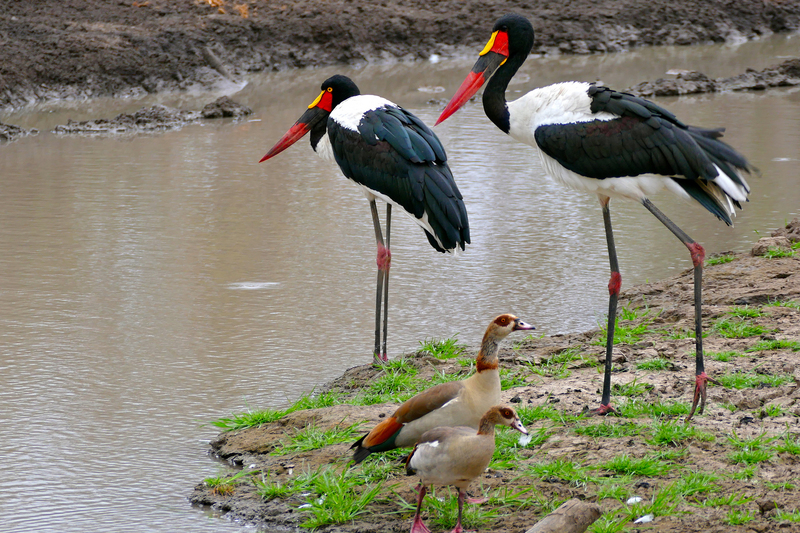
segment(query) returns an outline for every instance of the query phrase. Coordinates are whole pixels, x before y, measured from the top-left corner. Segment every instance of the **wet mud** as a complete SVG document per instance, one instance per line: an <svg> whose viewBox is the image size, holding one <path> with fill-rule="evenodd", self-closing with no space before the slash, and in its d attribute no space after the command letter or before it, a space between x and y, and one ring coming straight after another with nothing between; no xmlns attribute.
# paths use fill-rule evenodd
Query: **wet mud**
<svg viewBox="0 0 800 533"><path fill-rule="evenodd" d="M668 96L714 92L753 90L758 91L773 87L787 87L800 85L800 58L794 58L760 71L749 69L745 72L732 77L712 79L702 73L695 71L683 71L675 73L675 78L660 78L654 81L641 82L625 91L641 97Z"/></svg>
<svg viewBox="0 0 800 533"><path fill-rule="evenodd" d="M369 0L119 0L46 0L23 2L5 0L0 11L0 107L15 107L51 99L81 99L100 96L133 97L163 91L224 87L250 72L371 61L426 58L434 54L446 57L484 45L494 19L511 10L531 18L538 35L534 53L562 53L585 54L619 51L650 45L686 45L751 39L777 32L788 32L800 29L800 0L740 0L736 2L681 0L589 0L522 2L491 0L466 0L373 2Z"/></svg>

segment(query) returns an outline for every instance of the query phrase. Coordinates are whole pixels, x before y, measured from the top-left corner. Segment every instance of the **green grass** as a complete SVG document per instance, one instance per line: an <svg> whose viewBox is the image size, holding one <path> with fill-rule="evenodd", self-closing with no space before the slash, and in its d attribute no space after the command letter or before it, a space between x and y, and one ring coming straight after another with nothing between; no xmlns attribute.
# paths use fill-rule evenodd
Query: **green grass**
<svg viewBox="0 0 800 533"><path fill-rule="evenodd" d="M705 356L717 361L728 362L734 358L744 356L740 352L732 351L716 352L712 352L706 351Z"/></svg>
<svg viewBox="0 0 800 533"><path fill-rule="evenodd" d="M721 496L707 498L698 504L702 507L738 506L748 503L754 500L754 498L749 496L745 496L737 492Z"/></svg>
<svg viewBox="0 0 800 533"><path fill-rule="evenodd" d="M688 440L709 441L715 440L713 434L701 431L693 426L670 420L655 422L651 438L646 440L647 444L652 444L660 446L679 446Z"/></svg>
<svg viewBox="0 0 800 533"><path fill-rule="evenodd" d="M579 348L570 348L559 352L541 360L538 364L530 362L525 363L531 372L537 375L560 379L568 377L571 373L568 367L571 363L579 361L579 365L572 365L578 368L599 366L599 364L594 358L588 357L582 354Z"/></svg>
<svg viewBox="0 0 800 533"><path fill-rule="evenodd" d="M516 469L519 462L523 459L519 452L525 448L531 448L539 446L545 442L550 436L547 428L542 428L530 432L532 439L530 443L525 447L519 446L519 441L521 434L515 431L507 429L497 431L495 435L496 449L489 467L498 470L505 470Z"/></svg>
<svg viewBox="0 0 800 533"><path fill-rule="evenodd" d="M729 442L737 451L728 454L729 461L734 464L744 464L749 466L770 460L774 454L774 449L769 445L778 437L768 437L764 432L756 437L750 439L740 438L734 430L727 438Z"/></svg>
<svg viewBox="0 0 800 533"><path fill-rule="evenodd" d="M543 420L548 420L562 425L568 423L575 422L581 419L581 415L572 415L554 408L551 404L546 403L541 405L533 407L529 407L525 406L516 408L518 414L526 427L533 422Z"/></svg>
<svg viewBox="0 0 800 533"><path fill-rule="evenodd" d="M774 483L768 481L764 481L764 486L770 490L777 491L791 491L795 490L796 486L790 482Z"/></svg>
<svg viewBox="0 0 800 533"><path fill-rule="evenodd" d="M329 392L314 395L313 391L300 397L292 406L282 410L271 409L257 410L250 410L244 413L234 414L229 417L224 417L211 422L211 424L225 431L229 431L258 426L274 422L295 411L327 407L343 403L341 393Z"/></svg>
<svg viewBox="0 0 800 533"><path fill-rule="evenodd" d="M308 484L303 481L308 478L301 476L289 477L283 484L276 480L272 480L271 476L262 474L261 479L252 479L256 488L256 492L265 502L277 498L284 499L299 493L308 488Z"/></svg>
<svg viewBox="0 0 800 533"><path fill-rule="evenodd" d="M798 243L794 243L791 250L775 247L770 247L767 252L762 256L768 259L792 257L796 254L798 249L797 246Z"/></svg>
<svg viewBox="0 0 800 533"><path fill-rule="evenodd" d="M719 481L719 476L707 472L697 471L684 473L679 480L675 483L675 487L684 498L693 496L697 494L714 492L719 488L715 481Z"/></svg>
<svg viewBox="0 0 800 533"><path fill-rule="evenodd" d="M762 351L769 350L775 350L790 349L793 351L800 351L800 342L787 340L772 340L768 341L761 341L746 351L749 352Z"/></svg>
<svg viewBox="0 0 800 533"><path fill-rule="evenodd" d="M656 371L667 370L672 368L672 362L666 359L659 357L659 358L647 360L637 363L636 368L640 370L645 370Z"/></svg>
<svg viewBox="0 0 800 533"><path fill-rule="evenodd" d="M516 372L501 368L500 371L501 390L505 391L517 387L525 386L525 376L521 373Z"/></svg>
<svg viewBox="0 0 800 533"><path fill-rule="evenodd" d="M775 520L780 521L800 522L800 509L792 511L779 510L774 517Z"/></svg>
<svg viewBox="0 0 800 533"><path fill-rule="evenodd" d="M653 385L646 383L638 383L636 378L634 380L625 384L613 384L611 390L613 396L622 396L629 397L644 396L649 391L653 389Z"/></svg>
<svg viewBox="0 0 800 533"><path fill-rule="evenodd" d="M756 476L758 468L758 464L753 464L731 474L730 477L731 479L741 481L752 481Z"/></svg>
<svg viewBox="0 0 800 533"><path fill-rule="evenodd" d="M580 465L572 461L562 459L558 459L553 461L547 462L534 463L527 466L522 477L533 477L544 480L553 478L577 485L584 485L591 480L592 476L589 475L589 468Z"/></svg>
<svg viewBox="0 0 800 533"><path fill-rule="evenodd" d="M599 466L605 469L619 474L650 477L656 477L666 474L673 466L668 463L652 457L646 457L639 459L633 458L625 454L615 457Z"/></svg>
<svg viewBox="0 0 800 533"><path fill-rule="evenodd" d="M311 529L333 524L341 524L350 522L360 515L366 513L366 506L373 501L382 490L382 483L370 484L363 484L359 478L348 469L339 474L328 468L318 471L311 483L313 494L307 496L307 506L299 509L309 517L299 525Z"/></svg>
<svg viewBox="0 0 800 533"><path fill-rule="evenodd" d="M740 318L755 318L759 317L764 316L764 312L760 309L754 308L747 306L740 307L733 307L726 313L732 316Z"/></svg>
<svg viewBox="0 0 800 533"><path fill-rule="evenodd" d="M784 412L784 408L778 405L772 404L762 407L762 411L766 417L778 417L783 416Z"/></svg>
<svg viewBox="0 0 800 533"><path fill-rule="evenodd" d="M308 426L277 446L269 455L284 455L314 450L318 449L331 445L349 441L357 438L359 434L359 426L363 423L360 422L346 427L335 426L327 430L321 430L315 426Z"/></svg>
<svg viewBox="0 0 800 533"><path fill-rule="evenodd" d="M260 472L255 470L242 470L231 476L228 476L221 474L217 476L204 479L204 484L215 493L221 495L229 495L233 493L235 489L235 486L242 477Z"/></svg>
<svg viewBox="0 0 800 533"><path fill-rule="evenodd" d="M774 447L777 452L781 452L788 453L794 455L800 455L800 441L797 436L788 434L783 437L783 443Z"/></svg>
<svg viewBox="0 0 800 533"><path fill-rule="evenodd" d="M800 309L800 303L792 300L775 300L764 305L763 308L772 307L781 307L795 309Z"/></svg>
<svg viewBox="0 0 800 533"><path fill-rule="evenodd" d="M719 256L713 257L706 260L706 266L711 266L723 264L731 262L735 259L735 255L721 255Z"/></svg>
<svg viewBox="0 0 800 533"><path fill-rule="evenodd" d="M670 403L659 400L655 402L647 402L643 400L635 398L631 398L615 408L622 417L628 418L651 417L657 418L683 416L688 414L690 410L690 404L682 402L676 402Z"/></svg>
<svg viewBox="0 0 800 533"><path fill-rule="evenodd" d="M741 525L751 521L755 519L753 511L747 510L743 510L731 509L725 516L723 522L730 525Z"/></svg>
<svg viewBox="0 0 800 533"><path fill-rule="evenodd" d="M640 425L632 422L622 423L612 423L604 421L598 424L588 425L581 425L574 428L575 433L579 435L595 438L607 438L622 437L640 435L645 430L645 426Z"/></svg>
<svg viewBox="0 0 800 533"><path fill-rule="evenodd" d="M720 335L726 338L744 338L761 335L768 332L766 328L760 325L753 324L744 319L738 318L729 318L725 317L717 320L714 324L712 329Z"/></svg>
<svg viewBox="0 0 800 533"><path fill-rule="evenodd" d="M790 374L776 375L766 375L751 373L730 373L716 378L724 387L731 388L741 389L768 386L777 387L792 381L794 377Z"/></svg>
<svg viewBox="0 0 800 533"><path fill-rule="evenodd" d="M467 346L459 343L455 334L453 337L445 339L427 339L424 341L420 341L420 351L427 352L438 359L450 359L458 357L466 350Z"/></svg>

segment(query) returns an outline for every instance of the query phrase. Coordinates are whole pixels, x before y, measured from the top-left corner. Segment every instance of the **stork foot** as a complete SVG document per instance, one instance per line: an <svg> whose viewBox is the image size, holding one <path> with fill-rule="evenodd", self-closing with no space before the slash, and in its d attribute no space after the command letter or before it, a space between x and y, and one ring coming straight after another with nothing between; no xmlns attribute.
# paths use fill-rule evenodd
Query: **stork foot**
<svg viewBox="0 0 800 533"><path fill-rule="evenodd" d="M707 376L706 372L702 372L696 376L696 384L691 411L686 420L687 424L692 418L697 408L697 414L702 414L706 403L707 393L707 381L721 386L721 383ZM699 410L698 407L698 400L699 402Z"/></svg>
<svg viewBox="0 0 800 533"><path fill-rule="evenodd" d="M378 247L377 258L376 262L379 270L386 271L390 270L391 262L391 252L389 248L385 247L382 243L378 243Z"/></svg>
<svg viewBox="0 0 800 533"><path fill-rule="evenodd" d="M589 416L605 416L609 414L618 414L616 410L610 404L601 404L598 408L592 409L584 408L583 414Z"/></svg>
<svg viewBox="0 0 800 533"><path fill-rule="evenodd" d="M373 355L373 365L381 367L386 363L388 362L388 357L386 353L380 354L382 353L376 352Z"/></svg>

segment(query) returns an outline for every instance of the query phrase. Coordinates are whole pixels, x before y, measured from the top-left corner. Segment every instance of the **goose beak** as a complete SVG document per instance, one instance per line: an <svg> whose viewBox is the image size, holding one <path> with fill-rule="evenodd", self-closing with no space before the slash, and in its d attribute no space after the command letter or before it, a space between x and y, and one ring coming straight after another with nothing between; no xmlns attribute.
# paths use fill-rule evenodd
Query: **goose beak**
<svg viewBox="0 0 800 533"><path fill-rule="evenodd" d="M469 74L445 108L438 119L436 125L442 122L452 115L474 96L481 87L508 58L508 35L501 31L495 31Z"/></svg>
<svg viewBox="0 0 800 533"><path fill-rule="evenodd" d="M513 331L524 330L534 330L535 328L534 326L527 323L519 319L515 319L514 324Z"/></svg>
<svg viewBox="0 0 800 533"><path fill-rule="evenodd" d="M265 161L273 157L288 148L308 133L317 124L322 120L326 120L330 112L320 107L315 106L308 109L289 130L269 151L259 162Z"/></svg>
<svg viewBox="0 0 800 533"><path fill-rule="evenodd" d="M515 430L518 431L524 435L528 435L528 431L526 429L522 424L520 419L516 418L512 423L510 427Z"/></svg>

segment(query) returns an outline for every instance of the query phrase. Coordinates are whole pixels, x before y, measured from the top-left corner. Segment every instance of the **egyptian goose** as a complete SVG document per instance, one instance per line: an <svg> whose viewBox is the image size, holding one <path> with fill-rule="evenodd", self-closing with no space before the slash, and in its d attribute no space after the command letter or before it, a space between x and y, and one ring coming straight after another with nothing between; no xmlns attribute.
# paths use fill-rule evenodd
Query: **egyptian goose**
<svg viewBox="0 0 800 533"><path fill-rule="evenodd" d="M482 415L491 407L499 403L501 390L497 356L500 341L513 331L536 329L512 314L502 314L492 321L485 332L476 361L477 372L467 379L439 384L416 395L405 402L389 417L373 428L371 432L354 443L351 449L355 448L353 459L356 465L372 453L414 446L425 431L442 426L464 426L477 429Z"/></svg>
<svg viewBox="0 0 800 533"><path fill-rule="evenodd" d="M408 475L416 474L420 476L420 480L416 512L410 533L431 533L420 517L421 505L429 485L454 485L458 490L458 521L452 533L460 533L464 531L461 525L463 505L468 485L486 469L495 450L494 425L508 426L527 435L527 431L513 408L501 406L494 406L487 411L480 420L478 432L469 427L438 427L423 434L408 459L406 467Z"/></svg>

